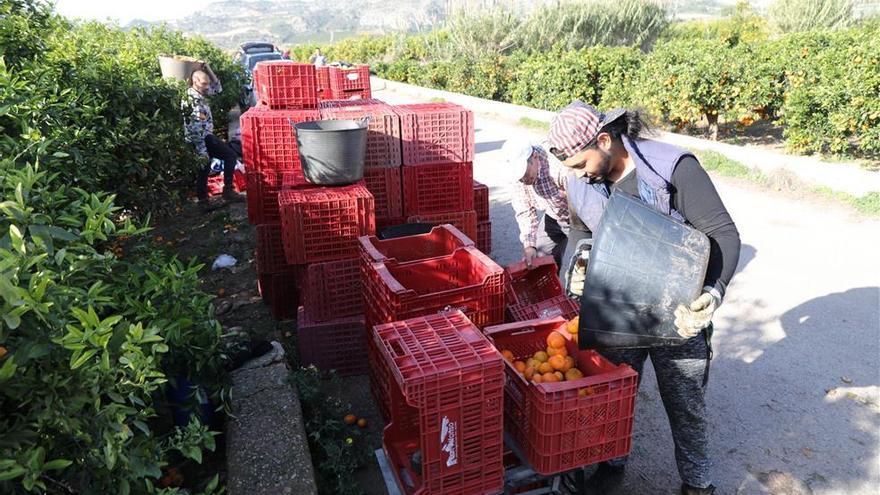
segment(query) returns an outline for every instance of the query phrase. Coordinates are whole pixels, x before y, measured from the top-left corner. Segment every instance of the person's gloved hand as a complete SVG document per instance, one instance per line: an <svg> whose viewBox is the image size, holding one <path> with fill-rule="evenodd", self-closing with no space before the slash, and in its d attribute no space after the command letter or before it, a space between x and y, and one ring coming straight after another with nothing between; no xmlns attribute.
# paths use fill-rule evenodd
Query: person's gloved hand
<svg viewBox="0 0 880 495"><path fill-rule="evenodd" d="M531 246L524 249L524 260L526 264L527 268L531 269L533 260L538 256L538 252L536 248Z"/></svg>
<svg viewBox="0 0 880 495"><path fill-rule="evenodd" d="M702 295L692 302L689 306L679 305L674 312L675 319L674 324L679 335L684 338L689 338L694 337L710 324L713 315L718 306L718 302L714 296L708 292L704 292Z"/></svg>
<svg viewBox="0 0 880 495"><path fill-rule="evenodd" d="M586 264L579 260L578 260L571 273L569 285L569 292L578 297L582 297L586 273Z"/></svg>

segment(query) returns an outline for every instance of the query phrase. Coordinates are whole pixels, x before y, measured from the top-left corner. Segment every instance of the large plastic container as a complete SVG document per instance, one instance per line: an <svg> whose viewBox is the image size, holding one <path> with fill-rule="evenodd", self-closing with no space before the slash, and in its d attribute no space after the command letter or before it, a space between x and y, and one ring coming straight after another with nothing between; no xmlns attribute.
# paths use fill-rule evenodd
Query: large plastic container
<svg viewBox="0 0 880 495"><path fill-rule="evenodd" d="M455 163L449 162L415 165L406 165L402 167L403 173L403 184L404 210L407 215L428 215L442 213L474 210L473 171L472 163L466 162Z"/></svg>
<svg viewBox="0 0 880 495"><path fill-rule="evenodd" d="M438 312L447 308L461 309L479 328L503 322L505 302L504 286L505 277L504 270L486 255L473 247L464 247L456 250L452 255L403 264L391 263L372 263L367 266L364 281L365 307L368 325L390 322Z"/></svg>
<svg viewBox="0 0 880 495"><path fill-rule="evenodd" d="M478 222L484 222L490 220L489 214L490 216L489 190L487 186L475 180L473 182L474 210L476 210Z"/></svg>
<svg viewBox="0 0 880 495"><path fill-rule="evenodd" d="M463 107L450 103L421 103L395 106L395 110L401 119L401 131L403 151L403 165L409 165L449 162L473 162L474 152L474 125L472 113Z"/></svg>
<svg viewBox="0 0 880 495"><path fill-rule="evenodd" d="M383 448L390 463L399 489L407 495L476 494L498 494L503 490L503 415L502 410L504 375L502 358L475 326L459 310L390 323L373 329L370 335L378 355L370 367L382 367L382 376L388 379L390 421L383 431Z"/></svg>
<svg viewBox="0 0 880 495"><path fill-rule="evenodd" d="M457 228L471 240L477 239L477 213L473 210L452 212L409 215L406 218L407 223L421 223L434 225L451 224Z"/></svg>
<svg viewBox="0 0 880 495"><path fill-rule="evenodd" d="M426 234L407 236L381 240L374 236L364 236L358 239L362 261L366 263L391 261L400 264L451 255L459 248L474 245L473 241L452 225L445 224L434 227Z"/></svg>
<svg viewBox="0 0 880 495"><path fill-rule="evenodd" d="M306 183L302 174L302 170L296 137L291 125L296 123L320 120L320 113L316 110L271 110L267 108L256 107L248 110L240 117L243 159L248 171L273 170L288 170L298 172L301 178L300 183Z"/></svg>
<svg viewBox="0 0 880 495"><path fill-rule="evenodd" d="M515 360L526 360L536 352L545 350L547 336L557 329L566 339L566 348L584 377L576 380L551 383L533 383L517 372L512 363L505 361L505 431L511 435L535 471L543 475L551 475L627 455L631 449L634 413L638 381L637 373L627 365L615 365L593 350L579 350L565 328L567 321L561 318L520 322L487 328L483 331L497 349L511 351Z"/></svg>
<svg viewBox="0 0 880 495"><path fill-rule="evenodd" d="M260 275L280 272L292 267L286 261L284 254L280 223L262 224L256 226L256 237L257 237L255 257L257 273Z"/></svg>
<svg viewBox="0 0 880 495"><path fill-rule="evenodd" d="M255 92L259 100L260 105L273 109L316 109L318 104L317 89L317 81L314 65L289 61L268 61L257 64L253 74Z"/></svg>
<svg viewBox="0 0 880 495"><path fill-rule="evenodd" d="M688 305L701 294L708 263L710 244L705 234L653 209L637 198L616 192L611 195L599 226L594 233L594 243L589 260L581 303L579 337L580 345L592 348L622 348L678 345L687 340L679 336L674 325L674 310L680 304Z"/></svg>
<svg viewBox="0 0 880 495"><path fill-rule="evenodd" d="M302 271L297 266L278 273L265 274L258 276L258 291L266 303L270 307L270 311L277 320L286 320L295 317L299 302L299 284L302 277Z"/></svg>
<svg viewBox="0 0 880 495"><path fill-rule="evenodd" d="M375 213L377 221L400 218L403 216L403 200L401 180L401 167L366 167L364 171L364 183L368 190L373 194L375 202Z"/></svg>
<svg viewBox="0 0 880 495"><path fill-rule="evenodd" d="M353 184L363 179L364 162L366 150L367 128L366 123L349 120L321 120L293 124L295 131L299 154L304 176L311 184L333 186Z"/></svg>
<svg viewBox="0 0 880 495"><path fill-rule="evenodd" d="M369 65L357 65L350 68L330 66L329 71L329 87L334 93L361 90L367 90L371 89Z"/></svg>
<svg viewBox="0 0 880 495"><path fill-rule="evenodd" d="M375 234L374 202L373 197L361 182L350 186L332 187L318 187L284 190L279 195L282 231L286 259L291 264L305 264L357 257L357 237Z"/></svg>
<svg viewBox="0 0 880 495"><path fill-rule="evenodd" d="M359 258L353 258L321 263L313 263L307 267L302 290L302 303L306 313L313 322L321 322L349 316L363 315L363 300L360 264Z"/></svg>
<svg viewBox="0 0 880 495"><path fill-rule="evenodd" d="M205 62L191 57L174 55L170 56L164 55L160 55L158 58L161 73L163 78L172 78L183 81L187 81L194 71L204 68Z"/></svg>
<svg viewBox="0 0 880 495"><path fill-rule="evenodd" d="M485 254L490 255L492 248L492 225L491 221L480 221L477 225L477 233L476 244L477 248Z"/></svg>
<svg viewBox="0 0 880 495"><path fill-rule="evenodd" d="M369 364L367 357L367 333L362 315L339 317L320 322L312 320L306 310L300 306L297 317L297 346L301 366L314 365L323 372L334 370L341 376L361 375L366 374Z"/></svg>
<svg viewBox="0 0 880 495"><path fill-rule="evenodd" d="M552 256L543 256L533 260L532 267L528 268L524 261L514 263L507 267L508 283L507 290L508 310L511 321L519 321L560 316L569 319L578 314L578 307L576 303L565 296L557 272L557 266Z"/></svg>
<svg viewBox="0 0 880 495"><path fill-rule="evenodd" d="M250 223L255 225L275 223L280 223L280 213L278 203L278 195L282 190L289 189L303 185L305 181L300 170L260 170L255 171L248 171L246 175L247 187L247 203L248 219Z"/></svg>
<svg viewBox="0 0 880 495"><path fill-rule="evenodd" d="M320 104L320 111L323 119L344 119L359 120L365 117L369 116L366 150L364 165L366 169L375 168L399 167L401 163L400 119L392 107L376 99L361 99L359 100L337 100L325 101Z"/></svg>

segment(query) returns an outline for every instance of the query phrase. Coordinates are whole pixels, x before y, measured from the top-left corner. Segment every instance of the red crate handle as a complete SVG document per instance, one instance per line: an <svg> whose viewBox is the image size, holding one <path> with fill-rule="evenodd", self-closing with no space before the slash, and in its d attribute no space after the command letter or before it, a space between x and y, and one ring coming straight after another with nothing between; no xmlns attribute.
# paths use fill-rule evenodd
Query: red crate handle
<svg viewBox="0 0 880 495"><path fill-rule="evenodd" d="M516 278L521 274L530 270L524 260L510 264L506 269L512 279ZM542 256L534 259L532 263L532 269L549 265L551 265L557 269L554 259L550 254L546 256Z"/></svg>
<svg viewBox="0 0 880 495"><path fill-rule="evenodd" d="M483 330L484 334L488 336L504 334L516 335L516 331L526 330L526 327L533 332L536 331L534 327L541 326L553 326L555 329L566 324L567 320L560 316L548 319L544 318L523 321L487 327Z"/></svg>

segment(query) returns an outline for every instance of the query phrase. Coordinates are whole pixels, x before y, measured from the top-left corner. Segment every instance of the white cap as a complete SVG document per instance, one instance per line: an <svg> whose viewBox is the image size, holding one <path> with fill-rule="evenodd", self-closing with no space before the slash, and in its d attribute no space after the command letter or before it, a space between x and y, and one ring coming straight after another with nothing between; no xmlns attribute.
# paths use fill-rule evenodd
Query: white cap
<svg viewBox="0 0 880 495"><path fill-rule="evenodd" d="M503 160L507 162L508 166L511 171L513 176L517 179L521 178L526 172L528 165L528 161L533 152L533 145L530 141L514 140L512 139L505 142L501 149Z"/></svg>

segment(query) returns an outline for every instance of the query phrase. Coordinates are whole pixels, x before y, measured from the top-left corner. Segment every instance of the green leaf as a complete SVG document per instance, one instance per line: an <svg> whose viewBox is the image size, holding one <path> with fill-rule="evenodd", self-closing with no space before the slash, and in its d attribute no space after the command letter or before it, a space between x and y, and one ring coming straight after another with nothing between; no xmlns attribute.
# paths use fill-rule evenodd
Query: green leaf
<svg viewBox="0 0 880 495"><path fill-rule="evenodd" d="M0 472L0 481L4 481L14 479L26 473L27 471L25 468L19 465L17 465L10 469Z"/></svg>
<svg viewBox="0 0 880 495"><path fill-rule="evenodd" d="M8 327L12 330L14 330L18 328L21 322L20 317L14 313L7 313L3 315L4 321Z"/></svg>
<svg viewBox="0 0 880 495"><path fill-rule="evenodd" d="M75 352L71 357L70 369L74 370L78 368L84 364L96 354L98 350L92 349L87 350L77 357Z"/></svg>
<svg viewBox="0 0 880 495"><path fill-rule="evenodd" d="M16 225L12 224L9 227L9 231L12 247L22 255L26 254L26 251L22 234Z"/></svg>
<svg viewBox="0 0 880 495"><path fill-rule="evenodd" d="M48 462L43 465L42 469L46 471L49 470L60 470L65 468L71 465L73 461L65 459L55 459Z"/></svg>
<svg viewBox="0 0 880 495"><path fill-rule="evenodd" d="M14 374L17 367L15 363L15 356L13 355L5 359L1 368L0 366L0 384L10 379Z"/></svg>

